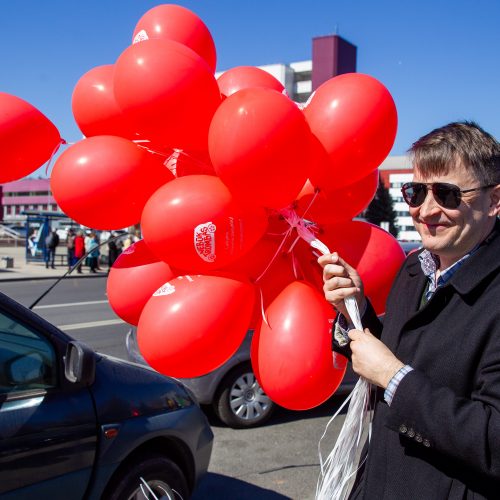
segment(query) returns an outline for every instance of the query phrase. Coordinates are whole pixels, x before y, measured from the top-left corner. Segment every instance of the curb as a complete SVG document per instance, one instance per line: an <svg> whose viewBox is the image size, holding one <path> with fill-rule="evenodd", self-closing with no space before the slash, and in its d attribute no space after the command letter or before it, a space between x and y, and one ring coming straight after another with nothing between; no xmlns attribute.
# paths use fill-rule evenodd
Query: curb
<svg viewBox="0 0 500 500"><path fill-rule="evenodd" d="M0 274L0 283L6 282L27 281L57 280L63 277L62 275L54 276L27 276L25 275L16 277L15 276L2 278ZM75 279L102 278L107 278L107 273L102 274L96 274L79 276L77 275L68 275L63 278Z"/></svg>

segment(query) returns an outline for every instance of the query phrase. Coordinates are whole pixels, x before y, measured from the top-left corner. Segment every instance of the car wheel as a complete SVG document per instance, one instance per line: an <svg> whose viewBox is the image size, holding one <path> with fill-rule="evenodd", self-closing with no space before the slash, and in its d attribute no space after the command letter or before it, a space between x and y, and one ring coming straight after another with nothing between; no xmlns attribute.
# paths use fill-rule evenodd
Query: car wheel
<svg viewBox="0 0 500 500"><path fill-rule="evenodd" d="M186 480L182 471L175 463L166 457L158 456L152 456L130 464L119 472L108 486L105 495L102 497L109 500L142 500L150 498L163 498L171 500L187 500L189 497L189 491Z"/></svg>
<svg viewBox="0 0 500 500"><path fill-rule="evenodd" d="M237 366L227 374L220 384L213 403L214 410L221 421L232 428L246 428L258 426L265 422L271 415L275 409L275 405L265 393L259 384L252 370L250 363L245 363Z"/></svg>

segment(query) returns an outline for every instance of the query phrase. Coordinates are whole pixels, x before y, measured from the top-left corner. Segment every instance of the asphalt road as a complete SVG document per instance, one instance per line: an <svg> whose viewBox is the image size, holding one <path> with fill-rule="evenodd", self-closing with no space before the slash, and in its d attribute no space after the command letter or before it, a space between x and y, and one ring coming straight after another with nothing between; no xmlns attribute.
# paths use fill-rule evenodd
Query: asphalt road
<svg viewBox="0 0 500 500"><path fill-rule="evenodd" d="M223 426L209 413L209 417L215 436L213 452L209 472L200 483L193 496L193 500L220 499L242 500L251 499L277 500L282 499L313 499L319 472L318 443L329 420L344 399L335 396L316 409L301 412L279 409L268 424L257 429L234 430ZM107 303L105 291L106 285L105 276L88 278L64 279L34 309L39 315L59 326L71 336L86 343L97 351L126 359L125 338L129 325L120 320L113 312ZM53 284L50 279L1 283L1 291L28 307ZM330 426L322 444L323 458L327 456L333 445L343 422L343 416L339 416Z"/></svg>

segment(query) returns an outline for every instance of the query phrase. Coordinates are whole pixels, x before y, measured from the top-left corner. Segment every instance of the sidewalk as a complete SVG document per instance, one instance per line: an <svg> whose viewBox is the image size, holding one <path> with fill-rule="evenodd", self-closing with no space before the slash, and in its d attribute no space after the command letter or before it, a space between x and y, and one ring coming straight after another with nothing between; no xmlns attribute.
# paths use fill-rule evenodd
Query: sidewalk
<svg viewBox="0 0 500 500"><path fill-rule="evenodd" d="M57 279L64 275L68 270L67 266L58 264L58 258L56 261L56 269L46 268L44 262L26 262L25 246L14 247L10 246L2 246L0 249L0 257L10 257L14 259L13 268L0 268L0 282L23 280L44 279ZM107 267L96 273L89 273L89 268L84 266L82 268L83 273L79 274L75 270L68 276L81 278L96 277L102 277L107 275Z"/></svg>

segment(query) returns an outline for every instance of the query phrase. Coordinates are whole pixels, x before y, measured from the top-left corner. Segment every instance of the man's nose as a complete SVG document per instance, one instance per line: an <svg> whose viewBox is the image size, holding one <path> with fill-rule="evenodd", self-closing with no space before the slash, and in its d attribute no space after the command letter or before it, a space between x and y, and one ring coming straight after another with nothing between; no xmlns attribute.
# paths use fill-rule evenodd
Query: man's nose
<svg viewBox="0 0 500 500"><path fill-rule="evenodd" d="M424 217L438 213L442 208L437 202L431 189L428 189L426 196L423 203L420 207L420 216Z"/></svg>

